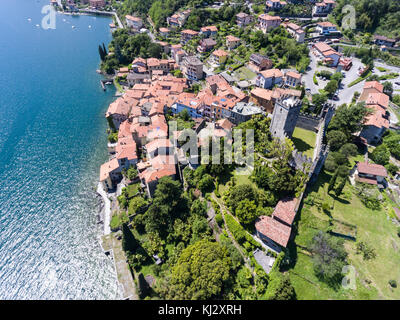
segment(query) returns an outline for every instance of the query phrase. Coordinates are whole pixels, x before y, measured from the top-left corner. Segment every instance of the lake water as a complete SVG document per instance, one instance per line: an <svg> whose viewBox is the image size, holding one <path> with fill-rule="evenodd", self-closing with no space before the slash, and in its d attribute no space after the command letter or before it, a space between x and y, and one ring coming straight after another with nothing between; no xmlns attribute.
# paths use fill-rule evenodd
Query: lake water
<svg viewBox="0 0 400 320"><path fill-rule="evenodd" d="M56 30L41 29L42 9L50 1L36 0L2 0L0 4L0 90L0 299L115 299L121 296L111 260L104 255L99 244L100 231L97 222L98 200L95 192L100 164L107 160L105 111L115 92L110 88L104 93L99 84L101 77L95 72L99 64L98 44L112 40L109 28L110 19L105 17L56 15Z"/></svg>

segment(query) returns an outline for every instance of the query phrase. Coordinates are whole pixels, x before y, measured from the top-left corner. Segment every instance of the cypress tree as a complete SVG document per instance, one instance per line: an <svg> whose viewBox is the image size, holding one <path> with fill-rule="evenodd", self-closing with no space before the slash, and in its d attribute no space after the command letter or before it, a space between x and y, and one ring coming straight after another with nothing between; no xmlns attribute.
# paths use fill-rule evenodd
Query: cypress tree
<svg viewBox="0 0 400 320"><path fill-rule="evenodd" d="M102 47L99 45L98 50L99 50L99 54L102 61L104 61L105 55Z"/></svg>
<svg viewBox="0 0 400 320"><path fill-rule="evenodd" d="M346 178L343 178L340 184L336 190L335 189L335 194L338 198L339 197L343 190L346 183Z"/></svg>
<svg viewBox="0 0 400 320"><path fill-rule="evenodd" d="M107 56L107 54L108 54L105 46L103 42L103 51L105 56Z"/></svg>
<svg viewBox="0 0 400 320"><path fill-rule="evenodd" d="M334 189L335 184L338 174L338 170L336 170L336 171L332 177L331 178L329 182L328 191L328 193Z"/></svg>

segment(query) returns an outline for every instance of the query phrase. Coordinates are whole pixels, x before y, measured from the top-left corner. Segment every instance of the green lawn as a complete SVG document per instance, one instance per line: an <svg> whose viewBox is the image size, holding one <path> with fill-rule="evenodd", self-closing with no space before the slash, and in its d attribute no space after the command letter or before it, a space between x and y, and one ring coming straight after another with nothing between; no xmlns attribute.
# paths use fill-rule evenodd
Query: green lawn
<svg viewBox="0 0 400 320"><path fill-rule="evenodd" d="M297 150L304 153L307 156L311 158L313 157L314 149L317 135L315 132L297 127L296 127L293 134L292 139L293 142Z"/></svg>
<svg viewBox="0 0 400 320"><path fill-rule="evenodd" d="M235 71L235 74L239 80L243 79L246 80L250 80L255 78L256 76L256 74L247 68L245 67L241 67Z"/></svg>
<svg viewBox="0 0 400 320"><path fill-rule="evenodd" d="M306 198L320 199L311 204L305 204L299 212L297 234L295 240L296 245L292 245L291 252L297 259L294 266L289 270L289 274L296 291L298 299L400 299L400 288L391 289L388 284L389 280L393 279L400 283L400 239L396 233L396 226L387 218L392 206L388 203L379 211L374 211L365 207L353 192L353 187L347 184L342 195L336 200L326 192L330 178L329 174L322 172L312 191ZM312 260L307 251L300 247L305 246L317 231L327 229L329 216L320 209L321 202L327 202L334 207L330 213L333 218L357 226L357 241L363 241L375 249L377 256L374 260L364 260L361 255L356 254L356 242L349 240L345 240L345 248L349 255L348 260L350 265L354 266L356 273L356 290L341 288L335 289L320 281L314 274Z"/></svg>

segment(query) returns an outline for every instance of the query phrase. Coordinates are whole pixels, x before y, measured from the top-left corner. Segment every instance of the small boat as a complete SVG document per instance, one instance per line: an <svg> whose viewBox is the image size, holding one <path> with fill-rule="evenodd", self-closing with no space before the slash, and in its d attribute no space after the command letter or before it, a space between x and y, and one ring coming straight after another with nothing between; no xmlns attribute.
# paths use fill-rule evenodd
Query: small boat
<svg viewBox="0 0 400 320"><path fill-rule="evenodd" d="M32 19L30 18L27 19L30 23Z"/></svg>
<svg viewBox="0 0 400 320"><path fill-rule="evenodd" d="M76 26L72 26L72 29L76 28L74 27Z"/></svg>
<svg viewBox="0 0 400 320"><path fill-rule="evenodd" d="M40 27L40 25L38 24L36 24L36 27Z"/></svg>
<svg viewBox="0 0 400 320"><path fill-rule="evenodd" d="M90 30L91 26L91 25L89 25L88 27Z"/></svg>

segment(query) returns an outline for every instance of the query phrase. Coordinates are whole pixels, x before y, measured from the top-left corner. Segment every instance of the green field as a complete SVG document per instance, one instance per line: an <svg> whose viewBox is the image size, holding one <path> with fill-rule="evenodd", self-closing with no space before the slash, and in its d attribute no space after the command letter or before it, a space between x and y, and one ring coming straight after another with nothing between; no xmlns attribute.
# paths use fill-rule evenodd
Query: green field
<svg viewBox="0 0 400 320"><path fill-rule="evenodd" d="M293 142L297 150L303 153L307 156L311 158L313 157L314 150L316 139L317 134L315 132L297 127L296 127L293 134L292 139Z"/></svg>
<svg viewBox="0 0 400 320"><path fill-rule="evenodd" d="M247 68L246 67L242 67L238 69L235 72L236 77L240 80L244 79L245 80L250 80L255 78L256 76L256 74Z"/></svg>
<svg viewBox="0 0 400 320"><path fill-rule="evenodd" d="M292 255L296 256L296 263L289 271L290 277L296 291L298 299L400 299L400 288L391 288L387 282L392 279L400 283L400 239L397 235L396 227L389 218L391 207L387 201L381 210L377 211L370 210L363 205L360 200L353 192L353 187L348 183L339 199L335 199L326 192L330 178L329 174L322 172L317 182L308 195L298 216L298 227L295 242L291 249ZM329 217L321 209L321 202L327 202L334 207L329 214L335 219L357 226L357 242L363 241L375 249L377 257L371 260L363 260L362 255L356 254L356 242L349 240L345 240L345 248L349 255L348 260L349 264L355 268L356 276L356 289L352 290L341 287L335 289L320 281L314 274L312 261L309 252L303 249L313 237L318 230L327 230ZM314 199L314 203L310 204L309 199Z"/></svg>

